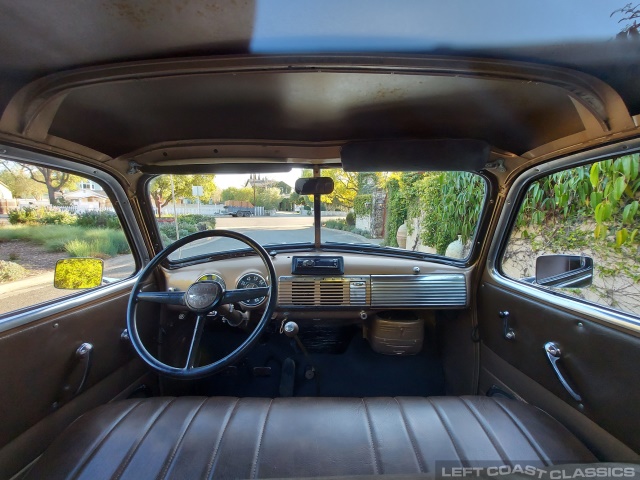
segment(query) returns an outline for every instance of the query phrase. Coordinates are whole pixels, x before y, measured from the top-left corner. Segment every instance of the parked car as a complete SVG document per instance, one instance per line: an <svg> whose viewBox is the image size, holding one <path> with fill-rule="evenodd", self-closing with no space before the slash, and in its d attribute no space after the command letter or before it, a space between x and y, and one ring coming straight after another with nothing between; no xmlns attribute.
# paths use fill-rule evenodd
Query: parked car
<svg viewBox="0 0 640 480"><path fill-rule="evenodd" d="M639 46L632 7L575 4L574 12L548 2L519 11L491 2L455 11L447 4L354 5L233 2L3 2L0 35L0 153L2 181L40 181L43 198L88 180L104 189L117 216L104 223L43 207L13 214L13 225L0 225L0 254L13 273L0 286L0 478L284 478L385 475L459 477L517 474L539 478L630 477L640 475L640 245L640 135ZM284 188L273 193L276 206L293 183L286 205L313 204L312 215L253 216L240 227L220 216L214 229L197 229L202 215L172 216L172 202L194 177L213 198L224 185L242 189L248 174L268 176ZM348 209L350 217L322 217L326 204Z"/></svg>

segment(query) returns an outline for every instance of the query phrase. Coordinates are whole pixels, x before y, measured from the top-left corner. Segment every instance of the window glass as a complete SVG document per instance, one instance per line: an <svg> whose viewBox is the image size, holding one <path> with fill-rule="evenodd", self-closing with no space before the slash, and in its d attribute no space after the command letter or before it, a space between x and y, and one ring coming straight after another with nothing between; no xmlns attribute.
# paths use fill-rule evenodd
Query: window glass
<svg viewBox="0 0 640 480"><path fill-rule="evenodd" d="M536 260L540 255L559 254L571 254L592 257L594 265L592 285L579 288L561 288L549 287L568 295L640 316L640 214L638 210L640 195L639 154L625 156L565 170L539 179L531 184L525 197L502 259L502 271L508 277L534 283Z"/></svg>
<svg viewBox="0 0 640 480"><path fill-rule="evenodd" d="M99 184L85 178L56 170L22 163L0 160L0 315L78 292L74 290L58 289L54 287L54 273L57 261L64 258L89 257L102 259L104 264L102 285L131 276L135 269L135 263L128 242L109 198ZM66 275L86 276L92 262L84 262L80 268L73 270L67 265ZM84 282L67 282L78 285Z"/></svg>
<svg viewBox="0 0 640 480"><path fill-rule="evenodd" d="M468 258L485 197L485 183L481 176L463 172L392 172L360 173L346 172L341 169L323 169L320 175L332 177L335 191L321 197L321 243L329 245L350 244L423 252L458 259ZM149 184L149 192L163 245L167 246L172 242L196 231L213 228L234 230L245 234L264 245L313 244L314 237L313 197L295 193L293 187L297 178L312 176L311 170L294 169L284 174L192 175L165 175L154 178ZM242 247L231 239L197 242L173 254L173 259L229 250Z"/></svg>

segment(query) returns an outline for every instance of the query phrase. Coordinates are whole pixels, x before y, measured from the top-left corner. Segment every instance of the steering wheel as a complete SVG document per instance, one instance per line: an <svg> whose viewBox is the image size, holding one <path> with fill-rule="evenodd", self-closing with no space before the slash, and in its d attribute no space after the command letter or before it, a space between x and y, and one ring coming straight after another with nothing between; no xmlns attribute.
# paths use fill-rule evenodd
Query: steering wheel
<svg viewBox="0 0 640 480"><path fill-rule="evenodd" d="M275 309L277 298L277 280L272 261L263 247L247 236L236 232L224 230L209 230L198 232L178 240L158 253L141 271L130 295L127 311L127 326L131 342L135 350L142 360L158 373L176 378L189 379L201 378L218 372L241 359L258 341L261 334L266 327ZM140 291L146 280L157 267L176 250L194 241L212 237L225 237L240 241L252 248L265 264L268 274L268 287L226 290L217 281L196 281L184 292L156 292ZM183 306L197 315L185 366L181 368L163 363L148 351L141 340L137 326L136 314L137 306L140 301ZM195 366L196 358L207 314L224 305L265 296L268 297L264 312L252 333L231 353L215 362L200 366Z"/></svg>

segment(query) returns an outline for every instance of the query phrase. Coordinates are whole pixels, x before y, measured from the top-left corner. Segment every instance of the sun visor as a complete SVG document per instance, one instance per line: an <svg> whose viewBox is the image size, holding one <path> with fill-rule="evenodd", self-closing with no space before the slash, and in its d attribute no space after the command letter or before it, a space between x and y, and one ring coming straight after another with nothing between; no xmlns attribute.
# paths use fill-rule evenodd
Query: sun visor
<svg viewBox="0 0 640 480"><path fill-rule="evenodd" d="M350 172L406 171L480 171L490 159L490 145L484 141L471 139L436 139L434 140L396 140L362 141L347 143L341 148L341 157L343 169Z"/></svg>

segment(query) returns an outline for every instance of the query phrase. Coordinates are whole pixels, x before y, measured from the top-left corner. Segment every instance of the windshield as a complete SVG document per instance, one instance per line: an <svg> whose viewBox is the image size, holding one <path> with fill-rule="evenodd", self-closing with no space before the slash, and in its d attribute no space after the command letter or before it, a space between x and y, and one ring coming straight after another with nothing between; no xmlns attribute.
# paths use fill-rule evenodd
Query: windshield
<svg viewBox="0 0 640 480"><path fill-rule="evenodd" d="M374 249L393 249L394 253L419 252L457 259L468 258L485 197L485 183L481 176L464 172L392 172L358 173L346 172L341 169L323 169L321 175L333 178L334 191L321 197L321 243L326 246L355 246ZM294 169L290 172L277 174L171 175L155 177L149 184L149 193L162 242L165 247L177 239L199 231L211 229L229 229L245 234L264 246L273 247L314 245L313 196L295 194L294 187L296 178L313 176L311 170ZM224 238L195 242L175 252L170 258L176 260L202 255L221 253L247 247L235 240Z"/></svg>

